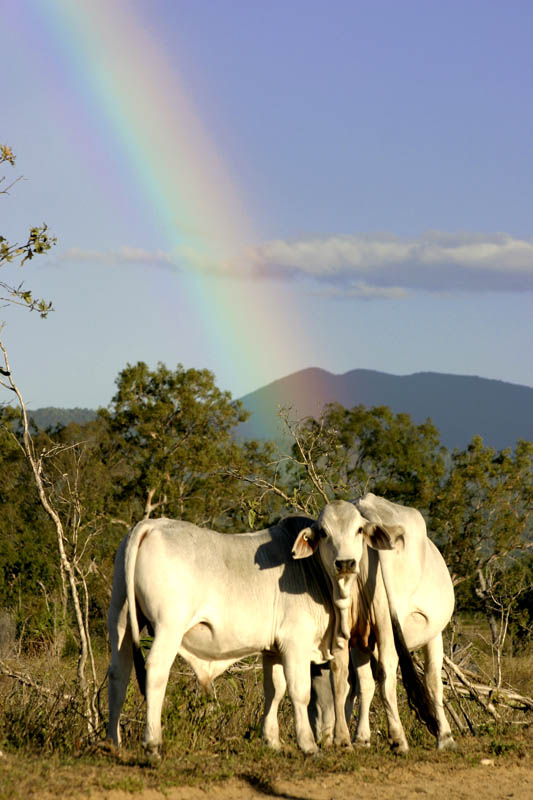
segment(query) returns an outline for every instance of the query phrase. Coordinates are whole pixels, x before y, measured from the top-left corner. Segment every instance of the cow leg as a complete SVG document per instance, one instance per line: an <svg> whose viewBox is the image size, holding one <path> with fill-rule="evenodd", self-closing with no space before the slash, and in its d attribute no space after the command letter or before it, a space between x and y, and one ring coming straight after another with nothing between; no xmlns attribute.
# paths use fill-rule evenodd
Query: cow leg
<svg viewBox="0 0 533 800"><path fill-rule="evenodd" d="M286 690L286 682L282 663L278 656L265 652L263 654L263 668L264 702L265 702L262 726L262 735L265 740L267 745L277 750L281 747L279 735L278 708Z"/></svg>
<svg viewBox="0 0 533 800"><path fill-rule="evenodd" d="M308 709L309 718L316 742L326 748L332 746L335 724L335 712L330 664L311 665L311 679L312 683L310 703Z"/></svg>
<svg viewBox="0 0 533 800"><path fill-rule="evenodd" d="M176 655L182 638L181 634L171 627L165 627L158 625L153 643L146 661L146 723L143 744L148 753L157 755L162 741L161 730L161 714L164 697L171 667Z"/></svg>
<svg viewBox="0 0 533 800"><path fill-rule="evenodd" d="M293 706L295 721L295 729L297 742L302 751L307 754L315 754L318 750L309 721L308 706L310 701L311 689L310 658L302 658L302 653L309 653L309 648L301 647L302 648L290 647L282 655L282 661L289 695Z"/></svg>
<svg viewBox="0 0 533 800"><path fill-rule="evenodd" d="M348 680L349 668L349 657L348 642L346 642L343 648L335 653L334 657L331 663L331 670L333 679L335 718L335 732L334 741L337 746L343 746L351 748L351 740L346 718L346 703L349 692L349 684Z"/></svg>
<svg viewBox="0 0 533 800"><path fill-rule="evenodd" d="M120 745L121 739L119 723L120 715L125 699L133 662L133 653L130 628L128 623L127 604L125 602L119 612L112 606L109 611L108 618L108 624L112 653L110 665L108 671L108 685L109 719L107 734L107 739L111 740L116 746Z"/></svg>
<svg viewBox="0 0 533 800"><path fill-rule="evenodd" d="M456 744L452 736L449 724L444 713L443 700L442 672L443 654L443 650L442 633L440 633L424 646L425 668L425 678L428 691L432 701L434 711L438 724L438 729L437 746L438 750L455 749Z"/></svg>
<svg viewBox="0 0 533 800"><path fill-rule="evenodd" d="M351 650L351 655L352 663L356 671L359 694L359 705L355 741L358 746L366 747L370 747L371 736L369 716L370 709L375 690L375 683L371 667L371 655L367 652L363 652L356 647Z"/></svg>
<svg viewBox="0 0 533 800"><path fill-rule="evenodd" d="M398 753L406 753L409 749L398 711L397 698L397 679L398 657L391 640L392 650L385 646L384 653L380 652L377 668L377 678L383 703L387 717L389 737L392 750Z"/></svg>
<svg viewBox="0 0 533 800"><path fill-rule="evenodd" d="M352 649L349 649L348 664L348 680L349 690L345 705L345 716L347 725L349 726L353 715L355 701L359 693L358 678L350 654Z"/></svg>

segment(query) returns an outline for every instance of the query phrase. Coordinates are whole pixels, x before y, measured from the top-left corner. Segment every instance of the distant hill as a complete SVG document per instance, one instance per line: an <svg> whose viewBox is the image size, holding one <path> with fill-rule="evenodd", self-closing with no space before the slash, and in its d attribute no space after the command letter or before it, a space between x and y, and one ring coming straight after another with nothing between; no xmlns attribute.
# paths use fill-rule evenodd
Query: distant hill
<svg viewBox="0 0 533 800"><path fill-rule="evenodd" d="M442 443L450 449L467 446L473 435L480 434L485 443L497 449L513 446L518 438L533 441L533 388L485 378L428 372L397 376L372 370L356 369L338 376L319 368L308 368L285 377L241 398L243 405L253 416L238 428L238 438L282 439L282 428L277 412L280 407L291 407L291 418L300 419L306 416L318 416L327 402L338 402L348 409L359 404L369 407L388 405L395 413L407 412L417 424L430 417L440 432ZM28 411L38 428L45 429L75 422L81 424L97 419L97 411L85 408L61 408L47 407Z"/></svg>
<svg viewBox="0 0 533 800"><path fill-rule="evenodd" d="M428 372L400 376L364 369L355 369L339 376L318 368L310 368L289 375L241 398L244 407L252 413L251 418L239 427L239 438L259 438L280 439L282 435L280 422L277 413L280 406L292 406L291 418L298 419L307 416L317 416L327 402L337 402L349 409L360 404L369 407L386 404L396 413L408 412L416 423L421 423L429 416L441 433L441 441L448 448L464 448L474 435L481 435L485 444L500 449L513 446L518 438L533 441L533 388L485 378Z"/></svg>
<svg viewBox="0 0 533 800"><path fill-rule="evenodd" d="M28 417L33 420L38 429L45 430L59 426L65 426L72 422L75 422L81 425L96 419L97 415L96 411L85 408L66 408L45 407L33 410L28 408Z"/></svg>

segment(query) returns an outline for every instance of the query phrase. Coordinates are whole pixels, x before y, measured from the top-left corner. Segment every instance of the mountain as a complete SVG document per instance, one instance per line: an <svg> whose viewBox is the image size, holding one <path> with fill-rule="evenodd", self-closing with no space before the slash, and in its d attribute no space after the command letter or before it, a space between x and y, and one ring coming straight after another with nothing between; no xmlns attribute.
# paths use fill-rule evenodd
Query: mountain
<svg viewBox="0 0 533 800"><path fill-rule="evenodd" d="M34 422L38 429L45 430L59 426L65 426L72 422L82 425L96 419L97 415L96 411L85 408L68 408L45 407L37 409L28 409L28 417Z"/></svg>
<svg viewBox="0 0 533 800"><path fill-rule="evenodd" d="M403 412L409 413L415 423L421 423L429 416L440 432L442 443L451 450L456 447L464 448L475 434L482 436L484 443L497 449L513 446L518 438L533 441L533 388L486 378L429 372L400 376L364 369L356 369L340 375L335 375L319 368L309 368L289 375L241 398L243 405L253 416L239 427L239 438L283 438L282 425L277 415L279 407L291 407L291 418L300 419L306 416L318 416L325 403L336 401L348 409L360 404L369 407L386 404L396 413Z"/></svg>

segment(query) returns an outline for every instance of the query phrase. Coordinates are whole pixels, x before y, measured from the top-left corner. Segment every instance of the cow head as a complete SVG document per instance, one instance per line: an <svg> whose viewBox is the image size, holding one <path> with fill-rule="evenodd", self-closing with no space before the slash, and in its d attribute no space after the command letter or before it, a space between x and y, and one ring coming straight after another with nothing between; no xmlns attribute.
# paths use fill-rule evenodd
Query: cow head
<svg viewBox="0 0 533 800"><path fill-rule="evenodd" d="M359 565L363 552L364 543L375 549L393 549L397 540L404 532L400 526L386 526L368 521L362 516L357 507L347 501L337 500L325 506L316 522L300 532L293 546L292 554L295 559L309 557L318 549L323 565L333 582L338 584L342 597L348 597L353 581L359 570Z"/></svg>

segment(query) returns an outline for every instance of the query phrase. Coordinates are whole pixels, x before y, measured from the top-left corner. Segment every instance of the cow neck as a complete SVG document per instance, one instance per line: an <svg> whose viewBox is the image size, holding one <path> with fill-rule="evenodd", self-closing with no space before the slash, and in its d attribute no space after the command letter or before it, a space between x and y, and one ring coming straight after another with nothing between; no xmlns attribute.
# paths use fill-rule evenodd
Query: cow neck
<svg viewBox="0 0 533 800"><path fill-rule="evenodd" d="M331 596L333 602L334 620L331 643L330 648L333 655L337 652L343 649L350 638L351 632L351 608L352 602L351 591L355 577L341 585L331 577L321 558L319 548L314 555L319 558L321 562L322 571L325 576L330 588Z"/></svg>

